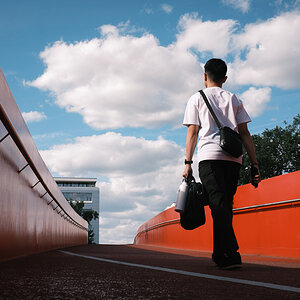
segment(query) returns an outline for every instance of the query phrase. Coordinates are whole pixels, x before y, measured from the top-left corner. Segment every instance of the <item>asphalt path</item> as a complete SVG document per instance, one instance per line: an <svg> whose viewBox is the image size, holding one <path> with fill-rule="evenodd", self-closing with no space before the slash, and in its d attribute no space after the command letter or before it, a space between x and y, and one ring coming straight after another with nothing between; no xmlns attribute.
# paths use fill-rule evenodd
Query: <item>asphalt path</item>
<svg viewBox="0 0 300 300"><path fill-rule="evenodd" d="M300 273L299 262L295 261L268 261L266 266L261 258L255 263L246 262L241 269L228 271L217 269L209 258L210 254L193 251L173 251L168 249L137 247L130 245L86 245L42 253L0 263L0 299L300 299ZM248 260L243 255L243 261Z"/></svg>

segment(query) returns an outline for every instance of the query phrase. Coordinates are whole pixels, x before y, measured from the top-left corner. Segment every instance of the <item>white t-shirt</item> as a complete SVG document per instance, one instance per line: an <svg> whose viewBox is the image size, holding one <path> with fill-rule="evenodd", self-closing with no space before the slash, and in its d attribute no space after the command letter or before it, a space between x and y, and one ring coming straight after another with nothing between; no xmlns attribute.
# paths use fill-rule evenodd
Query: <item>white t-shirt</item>
<svg viewBox="0 0 300 300"><path fill-rule="evenodd" d="M219 145L220 138L218 126L211 115L202 97L198 91L189 100L186 107L183 123L184 126L193 125L199 125L198 158L199 162L205 160L222 160L233 161L242 164L242 156L236 158L226 153ZM237 126L238 124L252 122L242 103L237 97L237 96L219 87L211 87L203 90L217 117L222 126L226 126L238 132Z"/></svg>

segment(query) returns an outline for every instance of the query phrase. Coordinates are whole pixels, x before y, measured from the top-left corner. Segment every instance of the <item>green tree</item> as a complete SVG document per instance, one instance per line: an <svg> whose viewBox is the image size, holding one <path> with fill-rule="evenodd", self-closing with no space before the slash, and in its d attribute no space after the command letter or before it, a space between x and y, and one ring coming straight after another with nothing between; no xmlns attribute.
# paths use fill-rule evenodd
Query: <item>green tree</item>
<svg viewBox="0 0 300 300"><path fill-rule="evenodd" d="M82 201L75 201L73 202L70 198L70 201L68 201L71 207L83 218L87 221L90 226L90 222L94 219L95 221L99 216L98 212L93 210L94 209L84 209L84 202ZM88 232L88 243L91 244L94 242L94 233L92 229L89 229Z"/></svg>
<svg viewBox="0 0 300 300"><path fill-rule="evenodd" d="M299 151L300 145L300 113L294 117L292 124L284 123L284 127L277 126L273 129L265 129L261 134L253 135L252 138L255 145L257 157L259 163L262 179L268 178L299 170L300 168L300 155ZM249 166L250 164L248 156L244 154L243 162L239 184L244 184L249 183Z"/></svg>

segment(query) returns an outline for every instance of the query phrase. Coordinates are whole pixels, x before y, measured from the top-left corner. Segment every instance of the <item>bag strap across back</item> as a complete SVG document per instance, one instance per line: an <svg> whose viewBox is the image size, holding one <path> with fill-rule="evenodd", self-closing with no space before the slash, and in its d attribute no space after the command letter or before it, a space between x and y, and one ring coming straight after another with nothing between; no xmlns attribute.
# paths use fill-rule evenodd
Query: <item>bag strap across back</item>
<svg viewBox="0 0 300 300"><path fill-rule="evenodd" d="M220 130L222 127L220 123L211 106L204 92L202 91L204 90L199 90L199 91L205 102L211 114L217 125Z"/></svg>

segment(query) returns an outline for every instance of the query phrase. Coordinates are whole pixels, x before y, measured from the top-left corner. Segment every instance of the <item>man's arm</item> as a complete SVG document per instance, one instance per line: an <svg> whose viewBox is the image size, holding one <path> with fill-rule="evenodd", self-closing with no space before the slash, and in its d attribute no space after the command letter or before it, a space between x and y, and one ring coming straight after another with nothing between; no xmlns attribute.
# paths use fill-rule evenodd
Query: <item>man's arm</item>
<svg viewBox="0 0 300 300"><path fill-rule="evenodd" d="M255 150L255 147L246 123L242 123L238 125L238 130L240 135L242 139L243 144L246 150L249 157L250 162L259 170L258 163ZM256 175L253 179L254 183L256 183L258 184L261 180L260 174L258 170L258 175Z"/></svg>
<svg viewBox="0 0 300 300"><path fill-rule="evenodd" d="M189 125L187 130L186 143L186 159L187 161L191 161L193 157L194 151L197 144L199 129L199 125ZM188 177L188 175L193 173L193 171L190 164L187 164L183 173L182 176L186 178Z"/></svg>

